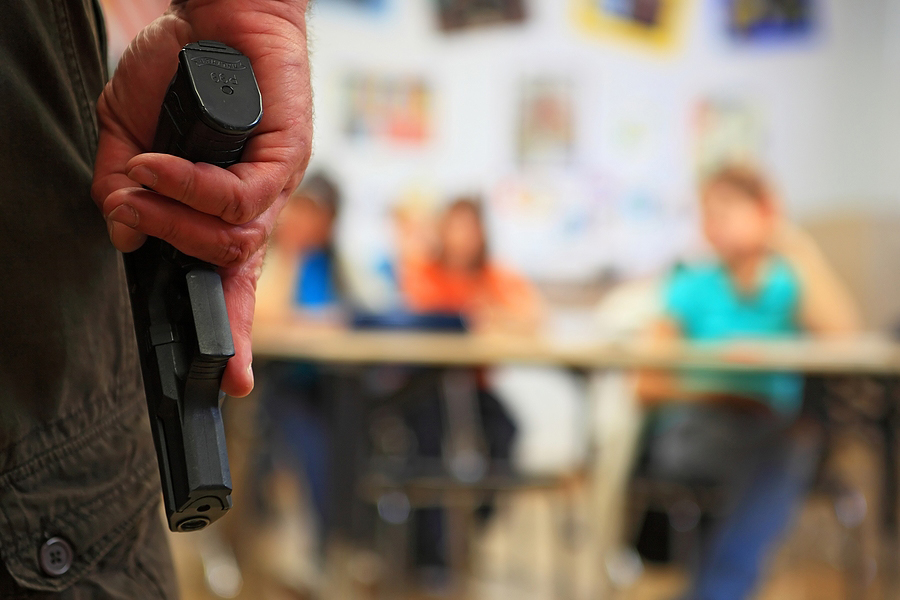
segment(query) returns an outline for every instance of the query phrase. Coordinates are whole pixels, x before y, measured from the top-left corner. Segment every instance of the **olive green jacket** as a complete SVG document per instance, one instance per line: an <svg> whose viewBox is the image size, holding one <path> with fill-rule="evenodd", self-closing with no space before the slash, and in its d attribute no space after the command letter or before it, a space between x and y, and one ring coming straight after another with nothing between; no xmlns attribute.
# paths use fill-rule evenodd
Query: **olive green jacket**
<svg viewBox="0 0 900 600"><path fill-rule="evenodd" d="M121 257L109 243L103 218L89 195L97 137L95 103L106 80L105 34L97 0L13 0L5 2L0 19L0 270L0 588L0 597L39 597L26 590L49 592L75 590L92 580L91 589L107 591L64 597L93 598L157 598L174 596L171 572L166 570L165 537L153 531L157 554L146 561L161 565L149 579L165 580L151 586L135 565L134 548L148 543L147 522L156 528L159 485L154 449L149 432ZM53 558L64 563L48 568L45 544L53 538L65 540L72 557ZM116 573L117 579L98 584L98 573ZM122 555L122 566L110 564L111 557Z"/></svg>

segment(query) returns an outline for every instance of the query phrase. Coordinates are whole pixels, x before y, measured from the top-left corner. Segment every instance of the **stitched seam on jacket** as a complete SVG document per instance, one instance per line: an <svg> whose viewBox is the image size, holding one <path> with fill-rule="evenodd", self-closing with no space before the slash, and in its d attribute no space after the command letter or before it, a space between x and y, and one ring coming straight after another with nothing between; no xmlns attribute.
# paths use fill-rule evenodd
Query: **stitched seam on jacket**
<svg viewBox="0 0 900 600"><path fill-rule="evenodd" d="M25 463L0 475L0 488L4 487L12 481L26 481L31 477L49 460L58 458L62 454L80 450L92 442L92 438L98 430L105 429L112 421L133 416L129 411L134 411L135 416L140 409L140 404L125 402L120 410L88 427L80 433L53 447L28 459ZM47 425L42 430L51 428L66 418L62 418Z"/></svg>
<svg viewBox="0 0 900 600"><path fill-rule="evenodd" d="M97 141L97 136L94 119L91 109L81 64L77 58L68 4L62 1L61 11L58 3L54 3L62 46L73 80L77 87L77 98L82 124L82 133L84 137L86 155L90 164L94 163L91 148Z"/></svg>
<svg viewBox="0 0 900 600"><path fill-rule="evenodd" d="M61 456L84 449L91 442L97 430L106 428L110 422L121 418L123 414L135 407L125 404L122 409L85 430L80 434L65 442L31 459L21 466L0 476L0 489L5 488L12 481L26 482L39 472L45 462L57 459ZM5 522L4 530L12 533L14 544L18 537L14 533L15 529L10 514L0 501L0 512ZM0 545L0 556L4 555L2 544ZM114 494L119 489L109 492ZM22 474L21 478L16 476Z"/></svg>
<svg viewBox="0 0 900 600"><path fill-rule="evenodd" d="M84 517L93 513L100 507L113 503L120 498L131 484L140 480L145 480L151 475L153 464L149 462L133 471L117 485L104 494L74 508L69 513L54 520L55 523L75 529L79 523L85 521ZM13 536L14 545L21 551L29 548L33 545L34 537L24 532Z"/></svg>

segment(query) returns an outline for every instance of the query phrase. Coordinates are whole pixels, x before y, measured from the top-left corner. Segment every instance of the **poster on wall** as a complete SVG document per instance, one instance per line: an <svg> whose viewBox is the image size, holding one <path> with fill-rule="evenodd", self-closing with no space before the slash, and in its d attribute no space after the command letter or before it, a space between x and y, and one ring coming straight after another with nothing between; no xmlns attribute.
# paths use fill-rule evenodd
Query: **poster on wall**
<svg viewBox="0 0 900 600"><path fill-rule="evenodd" d="M657 273L684 254L693 239L693 223L690 211L654 186L634 186L612 174L594 171L578 173L569 172L518 174L501 179L489 194L489 219L492 248L501 262L515 267L532 278L546 282L586 282L609 276L626 279Z"/></svg>
<svg viewBox="0 0 900 600"><path fill-rule="evenodd" d="M530 277L545 281L583 281L592 279L602 271L607 254L598 205L594 201L587 180L572 173L542 173L512 174L500 179L488 195L488 212L492 249L498 260L515 268Z"/></svg>
<svg viewBox="0 0 900 600"><path fill-rule="evenodd" d="M437 4L439 27L446 32L462 30L477 27L507 23L517 23L525 20L525 12L523 0L434 0Z"/></svg>
<svg viewBox="0 0 900 600"><path fill-rule="evenodd" d="M655 50L671 50L677 45L687 3L691 0L571 0L573 4L573 13L578 26L583 30L598 37L627 40Z"/></svg>
<svg viewBox="0 0 900 600"><path fill-rule="evenodd" d="M762 161L764 129L759 112L751 103L745 100L730 98L706 98L697 103L694 113L694 154L697 177L702 178L708 176L718 169L730 165L756 166Z"/></svg>
<svg viewBox="0 0 900 600"><path fill-rule="evenodd" d="M575 137L575 111L573 90L574 86L570 78L550 77L525 78L520 85L519 112L517 151L519 162L524 165L544 164L567 165L573 161Z"/></svg>
<svg viewBox="0 0 900 600"><path fill-rule="evenodd" d="M416 76L388 76L371 73L354 73L347 76L344 83L344 132L351 140L396 143L410 145L423 145L430 140L432 133L431 102L431 90L427 80Z"/></svg>
<svg viewBox="0 0 900 600"><path fill-rule="evenodd" d="M373 13L379 13L384 11L387 6L388 0L316 0L317 5L345 8Z"/></svg>
<svg viewBox="0 0 900 600"><path fill-rule="evenodd" d="M815 31L815 0L723 0L725 4L728 33L734 40L765 43L770 42L787 41L807 38Z"/></svg>

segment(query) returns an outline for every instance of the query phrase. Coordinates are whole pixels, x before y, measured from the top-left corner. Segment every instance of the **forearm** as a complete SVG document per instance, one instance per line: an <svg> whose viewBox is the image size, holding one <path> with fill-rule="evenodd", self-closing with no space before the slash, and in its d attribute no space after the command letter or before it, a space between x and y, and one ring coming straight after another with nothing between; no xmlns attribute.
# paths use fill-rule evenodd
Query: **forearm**
<svg viewBox="0 0 900 600"><path fill-rule="evenodd" d="M691 389L681 383L679 376L671 371L639 371L636 383L636 393L642 406L646 408L654 408L662 405L683 404L711 404L715 403L728 404L749 402L748 398L732 394L725 391L704 391Z"/></svg>
<svg viewBox="0 0 900 600"><path fill-rule="evenodd" d="M846 335L858 332L861 328L861 320L854 300L812 239L802 232L794 230L792 240L778 248L780 253L793 269L800 283L801 291L801 319L805 327L813 333L824 335Z"/></svg>
<svg viewBox="0 0 900 600"><path fill-rule="evenodd" d="M635 392L641 405L649 408L672 402L680 398L684 398L675 378L669 371L642 371L637 373Z"/></svg>
<svg viewBox="0 0 900 600"><path fill-rule="evenodd" d="M769 411L766 404L752 394L738 393L729 390L724 386L720 389L708 389L692 388L690 384L686 385L677 373L669 371L643 371L638 374L636 385L636 393L640 403L644 408L653 409L665 405L716 405L730 410L757 414Z"/></svg>
<svg viewBox="0 0 900 600"><path fill-rule="evenodd" d="M675 373L667 370L651 369L638 371L635 391L640 403L647 408L673 402L688 402L700 400L682 388ZM654 346L666 345L681 339L680 327L672 320L666 318L652 324L646 333L647 341Z"/></svg>

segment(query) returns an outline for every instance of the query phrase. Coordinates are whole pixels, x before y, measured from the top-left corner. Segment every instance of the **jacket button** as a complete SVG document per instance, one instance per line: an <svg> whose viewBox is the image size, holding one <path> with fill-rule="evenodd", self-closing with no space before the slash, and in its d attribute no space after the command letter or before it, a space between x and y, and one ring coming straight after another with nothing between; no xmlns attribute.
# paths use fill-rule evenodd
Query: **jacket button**
<svg viewBox="0 0 900 600"><path fill-rule="evenodd" d="M40 566L44 573L53 577L60 576L66 573L71 566L74 556L73 550L70 545L65 539L58 537L53 537L45 542L41 548L39 559Z"/></svg>

